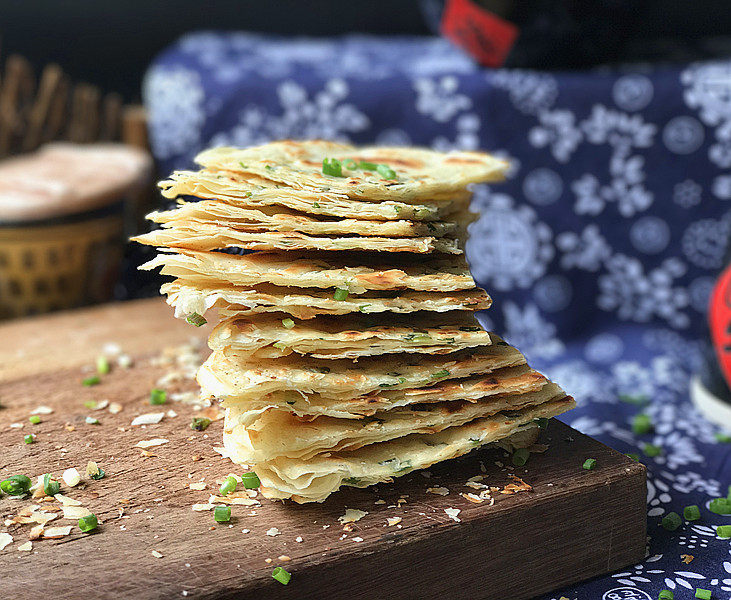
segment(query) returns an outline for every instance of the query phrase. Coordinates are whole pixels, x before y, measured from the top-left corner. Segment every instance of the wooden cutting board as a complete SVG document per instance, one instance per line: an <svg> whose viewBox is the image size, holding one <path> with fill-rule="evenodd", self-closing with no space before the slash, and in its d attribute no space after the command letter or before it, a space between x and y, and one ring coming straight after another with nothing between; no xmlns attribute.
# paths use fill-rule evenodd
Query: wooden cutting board
<svg viewBox="0 0 731 600"><path fill-rule="evenodd" d="M231 524L215 524L212 511L194 512L191 505L207 502L223 477L237 468L212 449L220 444L222 421L215 421L203 434L188 427L196 412L189 404L169 401L165 407L149 406L149 392L161 376L173 377L181 369L159 363L162 349L206 337L208 326L198 329L176 320L162 300L153 299L7 323L0 328L0 479L20 473L33 477L49 471L58 477L68 467L84 468L93 459L107 472L107 478L61 489L104 521L95 534L83 534L76 526L67 537L35 540L29 553L17 549L29 539L30 525L0 525L15 540L0 553L0 582L18 598L37 598L51 591L55 599L99 598L376 599L525 599L641 560L645 552L645 467L553 419L539 441L549 447L543 454L532 454L526 467L514 468L503 451L485 450L365 490L345 489L321 504L298 505L261 499L261 506L233 506ZM113 342L135 359L132 369L114 368L96 387L81 386L104 345ZM477 475L481 482L501 489L493 493L494 502L475 503L460 494L480 493L464 484ZM5 522L33 501L0 497L0 515ZM135 415L172 409L157 425L130 427ZM108 400L124 406L119 414L84 407L87 400ZM357 522L345 525L338 521L348 507L369 513ZM54 409L37 425L29 424L28 417L39 404ZM277 565L293 574L287 587L270 577ZM168 439L165 444L143 450L134 446L141 440ZM197 389L190 379L173 384L177 391ZM595 470L581 468L586 458L596 458ZM36 443L25 445L23 436L36 433ZM193 490L188 485L203 481L207 489ZM85 423L89 414L99 419L99 425ZM47 526L76 524L58 519ZM460 509L454 520L445 510Z"/></svg>

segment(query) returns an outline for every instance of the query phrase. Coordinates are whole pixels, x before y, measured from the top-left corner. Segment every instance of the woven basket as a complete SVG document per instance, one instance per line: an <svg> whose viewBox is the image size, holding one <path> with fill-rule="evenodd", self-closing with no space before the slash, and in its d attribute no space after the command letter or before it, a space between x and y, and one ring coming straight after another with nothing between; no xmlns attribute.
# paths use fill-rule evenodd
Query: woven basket
<svg viewBox="0 0 731 600"><path fill-rule="evenodd" d="M36 224L0 228L0 319L18 317L111 300L123 253L124 225L123 215L119 213L65 223L44 225Z"/></svg>

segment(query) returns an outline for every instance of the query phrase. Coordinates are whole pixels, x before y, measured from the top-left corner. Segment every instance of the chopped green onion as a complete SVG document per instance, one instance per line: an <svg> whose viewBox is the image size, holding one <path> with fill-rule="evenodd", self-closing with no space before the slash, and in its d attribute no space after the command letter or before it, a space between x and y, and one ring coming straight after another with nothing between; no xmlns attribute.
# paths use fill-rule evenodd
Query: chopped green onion
<svg viewBox="0 0 731 600"><path fill-rule="evenodd" d="M86 516L79 519L78 524L79 529L83 532L88 532L93 530L98 527L98 519L94 514L90 514Z"/></svg>
<svg viewBox="0 0 731 600"><path fill-rule="evenodd" d="M717 432L714 436L716 440L720 443L731 443L731 435L724 433Z"/></svg>
<svg viewBox="0 0 731 600"><path fill-rule="evenodd" d="M662 518L661 523L663 528L669 531L675 531L682 524L682 520L680 516L675 512L670 512Z"/></svg>
<svg viewBox="0 0 731 600"><path fill-rule="evenodd" d="M660 591L658 598L658 600L674 600L674 595L672 591L665 589Z"/></svg>
<svg viewBox="0 0 731 600"><path fill-rule="evenodd" d="M192 420L190 425L191 429L198 431L203 431L208 428L211 423L211 419L203 417L196 417L192 419Z"/></svg>
<svg viewBox="0 0 731 600"><path fill-rule="evenodd" d="M89 387L97 385L102 381L98 375L93 375L82 380L82 384L85 386Z"/></svg>
<svg viewBox="0 0 731 600"><path fill-rule="evenodd" d="M57 481L51 479L50 473L48 473L43 476L43 489L44 493L48 496L54 496L60 492L60 483Z"/></svg>
<svg viewBox="0 0 731 600"><path fill-rule="evenodd" d="M583 464L583 469L588 470L593 470L596 464L596 459L592 458L588 458Z"/></svg>
<svg viewBox="0 0 731 600"><path fill-rule="evenodd" d="M534 419L534 421L540 429L545 429L547 426L549 418L541 417L543 418L538 418Z"/></svg>
<svg viewBox="0 0 731 600"><path fill-rule="evenodd" d="M206 324L207 320L201 315L195 312L186 317L186 322L195 326L200 327Z"/></svg>
<svg viewBox="0 0 731 600"><path fill-rule="evenodd" d="M241 475L243 487L247 489L255 489L259 488L261 484L260 480L257 475L253 472L248 472Z"/></svg>
<svg viewBox="0 0 731 600"><path fill-rule="evenodd" d="M100 480L104 478L106 474L105 471L94 462L90 462L88 466L86 472L89 477L94 480Z"/></svg>
<svg viewBox="0 0 731 600"><path fill-rule="evenodd" d="M516 449L512 456L511 460L513 465L520 467L525 465L529 458L530 452L525 448Z"/></svg>
<svg viewBox="0 0 731 600"><path fill-rule="evenodd" d="M294 328L295 326L295 322L290 318L286 318L282 320L282 324L285 328L290 329Z"/></svg>
<svg viewBox="0 0 731 600"><path fill-rule="evenodd" d="M639 462L639 455L634 453L626 453L625 456L636 462Z"/></svg>
<svg viewBox="0 0 731 600"><path fill-rule="evenodd" d="M643 413L635 416L632 422L632 429L635 434L645 434L651 432L653 429L653 425L649 416Z"/></svg>
<svg viewBox="0 0 731 600"><path fill-rule="evenodd" d="M322 165L322 174L338 177L343 177L342 170L342 166L339 160L332 158L333 159L324 158Z"/></svg>
<svg viewBox="0 0 731 600"><path fill-rule="evenodd" d="M439 379L450 376L450 372L446 369L442 369L432 374L431 377L433 379Z"/></svg>
<svg viewBox="0 0 731 600"><path fill-rule="evenodd" d="M241 161L239 161L239 165L243 168L245 169L248 168L246 164L245 164Z"/></svg>
<svg viewBox="0 0 731 600"><path fill-rule="evenodd" d="M663 452L662 447L652 444L644 444L642 449L645 455L649 457L655 457L660 456Z"/></svg>
<svg viewBox="0 0 731 600"><path fill-rule="evenodd" d="M701 515L699 507L696 505L690 505L683 508L683 517L688 521L695 521L700 519Z"/></svg>
<svg viewBox="0 0 731 600"><path fill-rule="evenodd" d="M366 308L371 305L369 304L366 304L359 306L359 311L363 313L367 313Z"/></svg>
<svg viewBox="0 0 731 600"><path fill-rule="evenodd" d="M710 501L709 510L715 514L726 515L731 515L731 502L726 498L716 498Z"/></svg>
<svg viewBox="0 0 731 600"><path fill-rule="evenodd" d="M229 521L231 517L231 508L227 506L216 506L214 509L214 520L220 523Z"/></svg>
<svg viewBox="0 0 731 600"><path fill-rule="evenodd" d="M265 165L265 169L268 171L270 171L274 169L274 166L272 165L267 165L269 164Z"/></svg>
<svg viewBox="0 0 731 600"><path fill-rule="evenodd" d="M89 416L87 416L85 420L86 424L95 425L101 424L97 418Z"/></svg>
<svg viewBox="0 0 731 600"><path fill-rule="evenodd" d="M318 209L320 208L320 204L318 202L314 202L313 205L314 208L318 208Z"/></svg>
<svg viewBox="0 0 731 600"><path fill-rule="evenodd" d="M225 496L235 491L237 486L237 481L235 477L229 475L220 488L220 495Z"/></svg>
<svg viewBox="0 0 731 600"><path fill-rule="evenodd" d="M272 346L278 349L283 351L287 348L286 344L285 344L281 342L276 342L272 344Z"/></svg>
<svg viewBox="0 0 731 600"><path fill-rule="evenodd" d="M89 400L84 402L84 407L90 410L95 410L97 407L97 402L92 400Z"/></svg>
<svg viewBox="0 0 731 600"><path fill-rule="evenodd" d="M334 300L338 301L342 301L346 300L349 294L349 290L342 288L336 288L336 289L333 295Z"/></svg>
<svg viewBox="0 0 731 600"><path fill-rule="evenodd" d="M109 374L110 370L110 365L108 360L106 356L101 355L96 358L96 365L97 373L101 375Z"/></svg>
<svg viewBox="0 0 731 600"><path fill-rule="evenodd" d="M352 171L357 169L358 168L358 164L355 160L351 159L344 159L342 162L342 166L343 166L347 169Z"/></svg>
<svg viewBox="0 0 731 600"><path fill-rule="evenodd" d="M167 399L165 390L161 389L153 388L150 393L150 399L149 401L151 405L160 405L165 404Z"/></svg>
<svg viewBox="0 0 731 600"><path fill-rule="evenodd" d="M378 165L374 163L366 161L361 161L358 165L360 169L368 171L376 171Z"/></svg>
<svg viewBox="0 0 731 600"><path fill-rule="evenodd" d="M718 526L716 530L718 537L725 539L730 538L731 538L731 525L725 525L721 526Z"/></svg>
<svg viewBox="0 0 731 600"><path fill-rule="evenodd" d="M32 424L38 424L42 421L41 420L40 416L36 415L31 415L29 418L29 422Z"/></svg>
<svg viewBox="0 0 731 600"><path fill-rule="evenodd" d="M30 488L32 484L31 479L24 475L14 475L0 483L0 491L10 495L14 495L17 496L25 494Z"/></svg>
<svg viewBox="0 0 731 600"><path fill-rule="evenodd" d="M291 574L284 569L280 565L272 571L272 577L279 582L284 585L288 584L291 578Z"/></svg>
<svg viewBox="0 0 731 600"><path fill-rule="evenodd" d="M383 178L388 179L397 179L396 172L387 165L383 164L378 164L376 170Z"/></svg>
<svg viewBox="0 0 731 600"><path fill-rule="evenodd" d="M24 436L24 442L27 444L31 444L35 442L35 435L33 434L29 434Z"/></svg>
<svg viewBox="0 0 731 600"><path fill-rule="evenodd" d="M711 600L712 598L712 593L710 590L701 588L696 588L695 593L695 597L696 599L705 600Z"/></svg>

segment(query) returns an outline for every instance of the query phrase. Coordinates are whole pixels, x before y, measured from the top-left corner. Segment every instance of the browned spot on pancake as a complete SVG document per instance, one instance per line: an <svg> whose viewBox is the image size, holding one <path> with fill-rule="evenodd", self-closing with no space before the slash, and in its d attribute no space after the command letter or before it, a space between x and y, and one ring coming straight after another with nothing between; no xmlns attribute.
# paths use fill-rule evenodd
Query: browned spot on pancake
<svg viewBox="0 0 731 600"><path fill-rule="evenodd" d="M398 158L390 156L384 156L372 155L366 158L360 157L355 157L352 159L359 163L361 161L379 164L385 164L393 168L398 167L408 169L419 169L425 167L425 162L416 159Z"/></svg>
<svg viewBox="0 0 731 600"><path fill-rule="evenodd" d="M482 161L476 158L472 158L461 156L456 156L450 157L444 160L445 163L456 164L482 164Z"/></svg>

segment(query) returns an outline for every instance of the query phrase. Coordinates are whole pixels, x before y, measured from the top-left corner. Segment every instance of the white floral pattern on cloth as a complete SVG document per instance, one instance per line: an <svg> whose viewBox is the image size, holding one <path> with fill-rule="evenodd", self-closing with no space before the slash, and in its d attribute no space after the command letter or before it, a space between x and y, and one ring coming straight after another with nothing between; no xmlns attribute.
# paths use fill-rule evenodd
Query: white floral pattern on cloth
<svg viewBox="0 0 731 600"><path fill-rule="evenodd" d="M731 61L693 64L675 68L569 73L479 69L465 54L439 39L345 37L334 40L281 39L246 33L208 33L190 34L157 58L146 78L144 97L149 113L152 146L162 172L189 167L197 150L216 143L253 144L280 137L329 137L368 143L425 145L445 150L486 148L512 161L506 182L489 190L477 185L473 207L483 215L471 228L468 256L476 278L494 297L494 307L480 315L481 322L521 348L532 362L576 396L580 406L563 417L571 425L624 453L638 453L648 468L648 558L619 572L549 594L544 600L653 600L664 587L690 598L694 587L710 588L716 600L731 600L731 542L718 538L715 528L729 519L707 512L708 499L724 494L731 479L731 445L716 441L717 430L694 409L688 397L689 379L699 366L706 326L704 318L709 290L725 255L723 244L731 228ZM700 506L703 518L669 533L658 525L663 515L692 504ZM639 436L632 431L632 417L641 411L650 415L655 431ZM643 453L645 443L662 446L662 454L651 457ZM695 556L690 565L680 561L681 553Z"/></svg>

